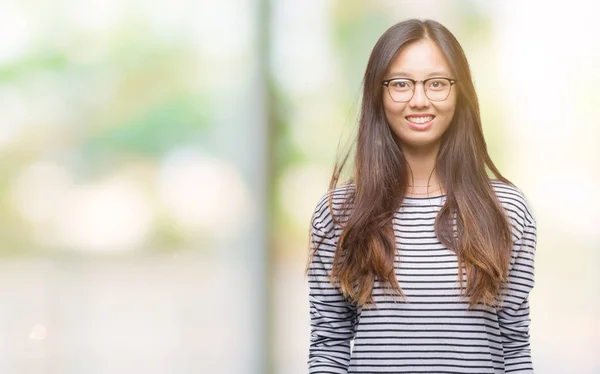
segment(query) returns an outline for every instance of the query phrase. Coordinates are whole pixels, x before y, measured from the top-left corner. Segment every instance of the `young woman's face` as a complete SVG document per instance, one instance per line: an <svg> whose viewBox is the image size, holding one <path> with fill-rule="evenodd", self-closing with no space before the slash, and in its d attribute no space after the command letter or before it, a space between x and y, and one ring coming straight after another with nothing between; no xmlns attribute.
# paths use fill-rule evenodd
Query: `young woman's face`
<svg viewBox="0 0 600 374"><path fill-rule="evenodd" d="M451 86L449 96L444 101L432 101L427 97L422 83L415 83L413 97L406 102L395 102L390 94L392 87L384 87L383 98L384 109L387 122L403 148L414 150L435 148L439 147L441 138L451 123L456 108L456 86ZM428 39L424 39L408 45L404 47L391 63L385 79L400 78L410 78L416 80L423 80L433 77L456 78L452 74L448 63L440 50L435 43ZM434 90L441 85L437 83L429 89L428 95L434 97ZM395 83L398 88L406 87L405 83Z"/></svg>

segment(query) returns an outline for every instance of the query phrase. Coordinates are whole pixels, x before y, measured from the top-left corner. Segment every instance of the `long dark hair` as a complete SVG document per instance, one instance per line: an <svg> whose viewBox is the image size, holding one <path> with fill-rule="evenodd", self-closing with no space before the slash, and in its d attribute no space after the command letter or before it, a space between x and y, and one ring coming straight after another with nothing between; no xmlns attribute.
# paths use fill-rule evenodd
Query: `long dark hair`
<svg viewBox="0 0 600 374"><path fill-rule="evenodd" d="M388 285L391 290L403 295L394 270L394 262L397 249L392 227L392 219L404 199L410 175L409 167L399 143L393 134L385 118L382 96L383 88L381 83L391 62L403 47L418 40L429 39L438 46L447 60L457 81L457 99L455 112L451 124L442 137L435 168L446 191L446 201L435 220L435 233L441 243L457 254L459 268L461 293L469 297L469 309L481 301L488 306L497 303L502 283L507 280L512 244L511 230L508 217L494 191L486 170L486 165L497 179L512 185L497 169L489 156L481 125L479 106L467 59L461 46L449 30L436 21L414 19L398 23L387 30L374 46L365 71L353 177L348 181L355 185L346 201L349 213L338 241L330 280L338 283L343 294L358 305L373 303L372 291L376 279ZM328 190L334 190L338 184L341 173L349 157L350 151L341 161L336 162ZM332 212L333 194L330 194L329 207ZM466 288L463 284L463 268L466 272ZM453 230L453 218L456 222L457 236Z"/></svg>

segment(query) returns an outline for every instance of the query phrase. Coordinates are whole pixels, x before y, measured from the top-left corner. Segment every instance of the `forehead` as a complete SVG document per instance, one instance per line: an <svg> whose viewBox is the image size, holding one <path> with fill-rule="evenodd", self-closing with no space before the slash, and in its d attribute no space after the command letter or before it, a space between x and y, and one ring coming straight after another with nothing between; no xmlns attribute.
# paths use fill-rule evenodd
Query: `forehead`
<svg viewBox="0 0 600 374"><path fill-rule="evenodd" d="M404 46L391 62L386 75L391 77L402 76L420 79L429 76L441 74L447 76L451 75L451 69L448 62L438 46L432 41L428 39L423 39Z"/></svg>

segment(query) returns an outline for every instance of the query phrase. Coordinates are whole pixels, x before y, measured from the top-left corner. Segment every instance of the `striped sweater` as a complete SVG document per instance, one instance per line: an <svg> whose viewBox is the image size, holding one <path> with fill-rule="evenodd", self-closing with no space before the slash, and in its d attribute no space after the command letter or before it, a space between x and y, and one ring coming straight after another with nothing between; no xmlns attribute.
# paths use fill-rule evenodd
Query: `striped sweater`
<svg viewBox="0 0 600 374"><path fill-rule="evenodd" d="M459 292L457 256L440 243L434 232L434 221L445 200L445 195L424 198L406 197L392 222L398 250L396 259L395 272L407 300L384 293L384 288L376 281L372 294L378 308L358 308L344 298L337 287L329 282L335 248L342 228L333 222L327 199L333 193L333 209L336 214L352 185L341 186L323 196L316 207L311 224L311 247L316 250L310 260L308 274L311 329L308 365L311 373L533 373L530 351L529 332L530 321L528 296L534 284L534 258L536 242L536 220L524 195L518 188L493 179L491 184L510 218L513 240L513 246L508 281L502 292L504 296L500 310L479 304L472 310L466 310L468 299Z"/></svg>

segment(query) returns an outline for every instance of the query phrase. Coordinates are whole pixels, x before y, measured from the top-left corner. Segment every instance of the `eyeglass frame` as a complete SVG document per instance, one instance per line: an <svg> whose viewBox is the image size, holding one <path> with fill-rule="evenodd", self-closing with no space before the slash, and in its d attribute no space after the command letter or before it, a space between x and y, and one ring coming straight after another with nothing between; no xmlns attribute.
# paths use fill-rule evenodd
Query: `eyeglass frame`
<svg viewBox="0 0 600 374"><path fill-rule="evenodd" d="M428 100L436 102L441 102L446 100L449 96L452 90L452 87L458 80L445 77L433 77L422 80L417 80L409 78L393 78L382 81L382 84L388 88L387 90L390 97L394 102L401 103L405 103L410 101L414 96L416 90L416 86L418 82L423 84L424 93ZM389 90L389 83L395 80L407 80L412 82L415 88L411 91L413 92L411 96L408 100L404 101L396 101L392 96ZM442 79L446 80L450 82L450 89L447 96L442 100L431 100L427 94L427 90L425 87L426 82L434 79Z"/></svg>

